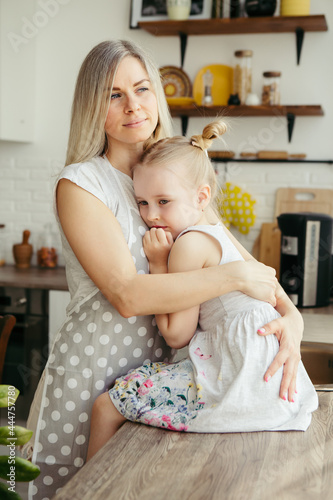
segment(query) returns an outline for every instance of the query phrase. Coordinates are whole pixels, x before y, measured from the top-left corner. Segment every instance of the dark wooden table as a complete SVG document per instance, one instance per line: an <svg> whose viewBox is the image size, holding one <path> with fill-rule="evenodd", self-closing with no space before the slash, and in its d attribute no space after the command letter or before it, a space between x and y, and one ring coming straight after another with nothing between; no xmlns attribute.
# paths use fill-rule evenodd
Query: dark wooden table
<svg viewBox="0 0 333 500"><path fill-rule="evenodd" d="M328 500L333 498L333 392L319 392L320 407L313 415L312 424L306 432L285 431L224 434L190 434L167 431L129 422L72 478L53 500L193 500Z"/></svg>
<svg viewBox="0 0 333 500"><path fill-rule="evenodd" d="M14 287L34 289L59 290L68 290L66 276L64 267L59 267L52 269L43 269L36 267L31 267L27 269L18 269L13 265L6 265L0 268L0 287Z"/></svg>

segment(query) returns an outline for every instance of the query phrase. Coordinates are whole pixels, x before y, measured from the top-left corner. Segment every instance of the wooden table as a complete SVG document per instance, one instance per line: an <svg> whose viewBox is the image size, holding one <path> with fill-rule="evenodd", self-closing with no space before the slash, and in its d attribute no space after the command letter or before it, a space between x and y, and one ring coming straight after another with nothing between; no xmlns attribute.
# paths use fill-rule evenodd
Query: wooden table
<svg viewBox="0 0 333 500"><path fill-rule="evenodd" d="M72 478L53 500L204 500L328 500L333 498L333 392L319 392L320 407L313 415L312 423L306 432L285 431L224 434L190 434L167 431L129 422Z"/></svg>
<svg viewBox="0 0 333 500"><path fill-rule="evenodd" d="M65 269L64 267L59 267L52 269L43 269L36 267L32 267L25 269L19 269L12 265L6 265L1 267L0 268L0 287L11 287L33 289L60 290L68 290Z"/></svg>

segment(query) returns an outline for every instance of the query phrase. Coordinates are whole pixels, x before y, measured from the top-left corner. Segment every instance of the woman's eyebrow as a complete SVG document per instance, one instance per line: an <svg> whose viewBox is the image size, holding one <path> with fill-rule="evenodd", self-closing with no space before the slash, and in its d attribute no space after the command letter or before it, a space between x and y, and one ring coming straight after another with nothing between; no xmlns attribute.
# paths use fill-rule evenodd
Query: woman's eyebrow
<svg viewBox="0 0 333 500"><path fill-rule="evenodd" d="M150 80L145 78L146 79L143 79L133 84L133 87L140 85L144 82L146 82L150 83ZM114 86L113 89L113 90L117 90L118 91L122 89L119 88Z"/></svg>

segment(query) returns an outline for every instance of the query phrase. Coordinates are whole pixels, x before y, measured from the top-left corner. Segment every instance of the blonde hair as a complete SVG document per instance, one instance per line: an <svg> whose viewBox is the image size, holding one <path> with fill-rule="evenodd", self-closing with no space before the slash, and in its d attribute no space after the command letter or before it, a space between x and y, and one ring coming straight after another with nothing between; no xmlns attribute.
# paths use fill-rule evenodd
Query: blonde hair
<svg viewBox="0 0 333 500"><path fill-rule="evenodd" d="M82 63L77 79L72 106L70 130L68 144L66 161L65 165L89 160L93 157L104 154L108 145L104 127L111 97L113 82L119 64L127 55L139 60L147 72L157 99L158 109L158 123L152 137L148 138L147 145L172 134L172 122L161 81L161 77L156 65L144 51L132 42L124 40L111 40L100 43L91 50Z"/></svg>
<svg viewBox="0 0 333 500"><path fill-rule="evenodd" d="M203 184L209 184L211 191L211 204L215 203L218 192L218 185L215 172L211 162L207 154L207 150L211 145L213 140L224 134L227 129L226 123L221 120L217 120L205 126L201 135L194 135L189 139L181 136L177 136L160 140L144 151L139 163L135 168L140 168L140 166L151 167L158 166L179 165L185 169L185 177L181 178L191 187L196 188Z"/></svg>

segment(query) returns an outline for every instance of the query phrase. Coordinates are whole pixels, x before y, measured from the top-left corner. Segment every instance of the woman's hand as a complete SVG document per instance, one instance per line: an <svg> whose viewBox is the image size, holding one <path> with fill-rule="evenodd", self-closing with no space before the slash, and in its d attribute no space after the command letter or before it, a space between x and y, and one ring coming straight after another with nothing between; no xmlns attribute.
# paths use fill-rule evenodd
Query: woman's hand
<svg viewBox="0 0 333 500"><path fill-rule="evenodd" d="M303 318L279 285L277 293L277 304L276 308L282 317L274 320L267 324L258 330L258 335L266 335L275 334L280 344L280 348L278 353L266 372L263 379L268 382L274 375L281 366L283 366L283 375L280 390L280 398L293 402L296 389L296 379L299 362L301 358L300 353L300 345L303 333L304 325Z"/></svg>
<svg viewBox="0 0 333 500"><path fill-rule="evenodd" d="M143 238L143 247L146 255L149 262L150 273L155 274L162 274L168 272L168 258L171 248L173 244L173 238L170 232L166 232L161 228L152 228L146 232Z"/></svg>
<svg viewBox="0 0 333 500"><path fill-rule="evenodd" d="M238 273L241 278L241 282L240 291L256 299L268 302L274 307L276 306L276 288L278 284L276 277L276 270L255 260L248 260L246 261L237 261L227 264L232 275L236 279ZM231 266L235 266L231 271Z"/></svg>

